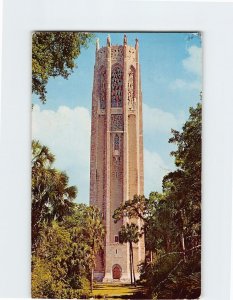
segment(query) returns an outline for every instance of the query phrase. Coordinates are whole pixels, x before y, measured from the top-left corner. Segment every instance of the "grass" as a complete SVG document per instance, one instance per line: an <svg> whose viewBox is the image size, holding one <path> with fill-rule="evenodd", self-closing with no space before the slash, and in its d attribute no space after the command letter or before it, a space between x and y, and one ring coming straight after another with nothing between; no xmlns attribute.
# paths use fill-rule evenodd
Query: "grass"
<svg viewBox="0 0 233 300"><path fill-rule="evenodd" d="M129 285L131 284L113 283L104 284L102 283L96 283L94 286L93 292L93 296L94 298L117 299L136 299L142 298L137 295L142 295L142 287L138 286L136 287Z"/></svg>

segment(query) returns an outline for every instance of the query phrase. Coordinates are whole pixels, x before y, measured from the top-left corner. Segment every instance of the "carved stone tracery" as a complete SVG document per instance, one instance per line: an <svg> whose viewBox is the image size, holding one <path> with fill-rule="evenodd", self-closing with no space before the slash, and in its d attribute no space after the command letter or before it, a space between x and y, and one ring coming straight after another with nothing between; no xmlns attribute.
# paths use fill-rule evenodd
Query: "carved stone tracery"
<svg viewBox="0 0 233 300"><path fill-rule="evenodd" d="M111 49L111 59L115 61L122 61L123 57L123 47L119 46L121 47L117 46L112 46Z"/></svg>
<svg viewBox="0 0 233 300"><path fill-rule="evenodd" d="M106 107L106 70L102 70L100 73L99 78L99 95L100 109L105 109Z"/></svg>
<svg viewBox="0 0 233 300"><path fill-rule="evenodd" d="M113 69L111 79L111 107L122 107L123 103L123 73L120 67L118 66L117 66Z"/></svg>
<svg viewBox="0 0 233 300"><path fill-rule="evenodd" d="M117 179L122 179L122 161L121 157L122 141L122 135L117 133L118 134L113 135L113 152L112 169L112 176Z"/></svg>
<svg viewBox="0 0 233 300"><path fill-rule="evenodd" d="M122 114L114 114L112 115L111 116L111 131L123 131L124 127L123 116Z"/></svg>
<svg viewBox="0 0 233 300"><path fill-rule="evenodd" d="M118 134L116 134L114 138L114 150L119 150L120 143L120 139Z"/></svg>
<svg viewBox="0 0 233 300"><path fill-rule="evenodd" d="M135 71L133 67L131 65L128 77L128 106L129 110L134 110L136 105L135 90Z"/></svg>

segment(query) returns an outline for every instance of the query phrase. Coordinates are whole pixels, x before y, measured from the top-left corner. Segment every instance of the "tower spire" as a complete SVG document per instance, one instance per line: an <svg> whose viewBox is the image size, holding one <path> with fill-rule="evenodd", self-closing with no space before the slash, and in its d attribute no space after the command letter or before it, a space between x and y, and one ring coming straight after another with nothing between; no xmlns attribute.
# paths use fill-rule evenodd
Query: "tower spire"
<svg viewBox="0 0 233 300"><path fill-rule="evenodd" d="M107 39L107 46L110 47L111 45L111 41L110 34L108 34Z"/></svg>
<svg viewBox="0 0 233 300"><path fill-rule="evenodd" d="M123 44L126 45L127 45L127 37L125 33L124 35Z"/></svg>
<svg viewBox="0 0 233 300"><path fill-rule="evenodd" d="M135 41L135 49L138 49L139 45L138 38L136 38Z"/></svg>
<svg viewBox="0 0 233 300"><path fill-rule="evenodd" d="M96 41L96 51L100 50L99 49L99 38L97 38Z"/></svg>

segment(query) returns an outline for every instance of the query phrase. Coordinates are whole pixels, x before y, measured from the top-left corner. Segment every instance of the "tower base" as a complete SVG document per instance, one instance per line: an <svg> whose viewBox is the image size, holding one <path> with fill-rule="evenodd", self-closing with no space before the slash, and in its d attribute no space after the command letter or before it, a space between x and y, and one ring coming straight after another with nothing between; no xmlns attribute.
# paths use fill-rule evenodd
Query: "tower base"
<svg viewBox="0 0 233 300"><path fill-rule="evenodd" d="M111 273L106 273L104 277L103 278L102 282L105 283L117 283L115 282L130 284L131 282L130 274L126 273L122 273L121 278L119 279L113 279L113 277ZM140 275L139 273L135 273L135 276L136 280L139 280Z"/></svg>

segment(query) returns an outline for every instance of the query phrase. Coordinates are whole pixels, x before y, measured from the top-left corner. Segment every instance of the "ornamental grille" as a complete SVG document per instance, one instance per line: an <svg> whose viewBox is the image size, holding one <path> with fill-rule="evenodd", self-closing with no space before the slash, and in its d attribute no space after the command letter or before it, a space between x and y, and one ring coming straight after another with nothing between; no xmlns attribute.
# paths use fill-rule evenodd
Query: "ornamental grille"
<svg viewBox="0 0 233 300"><path fill-rule="evenodd" d="M123 119L123 115L121 114L115 114L111 115L111 131L123 131L124 126Z"/></svg>
<svg viewBox="0 0 233 300"><path fill-rule="evenodd" d="M134 90L135 90L134 86L135 80L135 71L133 67L131 66L129 73L128 82L128 107L131 111L131 109L135 109L135 95Z"/></svg>
<svg viewBox="0 0 233 300"><path fill-rule="evenodd" d="M120 67L118 66L113 69L111 79L111 107L122 107L123 101L123 73Z"/></svg>
<svg viewBox="0 0 233 300"><path fill-rule="evenodd" d="M119 150L119 136L117 133L114 138L114 150Z"/></svg>
<svg viewBox="0 0 233 300"><path fill-rule="evenodd" d="M104 70L102 70L100 74L99 81L99 93L100 101L99 99L100 105L100 109L105 109L106 105L106 71Z"/></svg>

